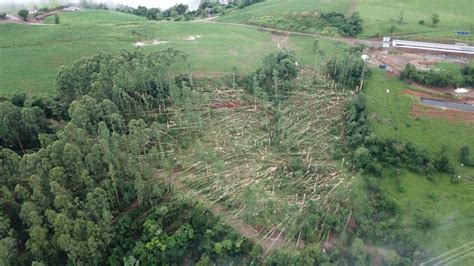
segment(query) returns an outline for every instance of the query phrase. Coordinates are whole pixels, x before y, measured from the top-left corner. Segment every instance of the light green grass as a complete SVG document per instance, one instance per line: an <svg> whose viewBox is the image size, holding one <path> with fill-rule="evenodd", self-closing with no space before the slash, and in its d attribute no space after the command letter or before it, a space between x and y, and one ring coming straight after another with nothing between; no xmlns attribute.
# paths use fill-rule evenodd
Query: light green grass
<svg viewBox="0 0 474 266"><path fill-rule="evenodd" d="M474 11L474 3L470 0L458 0L454 1L438 0L399 0L395 1L379 0L358 0L356 11L359 11L365 22L365 30L362 36L371 36L388 34L390 26L394 25L397 29L394 34L428 33L429 38L455 38L454 30L474 30L474 18L472 14ZM436 27L431 27L431 15L435 13L440 15L440 24ZM402 10L404 14L404 23L399 25L398 21ZM423 20L429 25L418 25L419 20Z"/></svg>
<svg viewBox="0 0 474 266"><path fill-rule="evenodd" d="M405 188L405 192L399 192L397 189L396 177L386 177L381 182L381 187L390 197L395 199L401 205L402 218L401 222L407 233L411 235L414 239L429 256L435 257L448 251L459 247L470 242L474 239L474 182L466 180L458 184L452 184L448 176L437 176L434 183L430 181L426 178L412 173L403 173L400 178L402 186ZM435 224L434 228L428 229L423 229L417 226L417 220L420 216L425 217L431 217ZM472 254L454 265L472 265L474 262L474 254Z"/></svg>
<svg viewBox="0 0 474 266"><path fill-rule="evenodd" d="M406 88L411 87L395 78L388 78L383 71L375 70L367 85L367 93L369 121L377 136L384 138L388 138L412 142L417 146L433 154L439 153L444 145L448 148L448 154L451 161L458 164L458 156L459 150L463 145L467 145L474 151L474 138L471 137L474 132L474 125L459 121L452 121L448 119L428 117L415 117L410 114L413 104L419 103L419 98L401 93Z"/></svg>
<svg viewBox="0 0 474 266"><path fill-rule="evenodd" d="M266 1L248 6L241 10L221 16L218 20L224 22L241 23L252 17L269 16L273 14L282 14L286 13L310 11L327 12L334 11L344 13L349 12L351 0L266 0Z"/></svg>
<svg viewBox="0 0 474 266"><path fill-rule="evenodd" d="M168 42L160 45L151 45L142 47L143 51L150 52L171 47L181 50L190 55L189 59L193 72L202 73L221 74L232 71L233 66L238 68L241 73L249 73L259 67L264 56L272 52L278 51L278 47L273 43L271 34L260 30L232 25L213 23L169 22L159 22L151 21L135 16L116 12L99 10L86 10L81 12L61 13L61 25L33 26L9 24L0 26L0 35L5 37L0 39L0 95L10 95L16 91L24 91L32 93L43 93L54 94L54 82L57 72L61 66L70 64L85 56L89 56L99 52L117 53L122 49L132 50L137 48L133 44L139 40L147 41L158 40ZM290 37L289 44L290 48L295 50L301 62L313 64L310 53L314 37ZM321 41L323 47L330 48L332 43L326 41ZM131 34L132 30L142 33L140 37L135 37ZM201 36L193 41L186 40L189 36Z"/></svg>
<svg viewBox="0 0 474 266"><path fill-rule="evenodd" d="M387 77L384 71L375 70L367 85L366 91L367 95L369 121L377 136L381 138L388 138L412 142L416 146L433 154L439 153L443 145L448 147L448 154L457 171L464 179L461 184L451 184L450 176L439 175L434 178L436 182L431 182L425 177L409 172L405 172L399 177L406 192L399 192L397 188L396 177L383 177L382 182L382 189L391 197L397 200L400 204L402 212L402 224L405 229L422 248L432 256L436 256L474 240L474 181L470 180L474 175L474 169L461 166L458 160L459 147L466 144L470 146L471 151L474 147L474 140L471 136L474 132L474 125L438 118L424 117L416 118L409 113L413 105L420 100L415 97L402 94L402 91L410 86L396 79ZM416 221L420 215L433 217L437 224L433 229L422 229L416 226ZM472 265L474 258L472 256L460 261L462 265ZM440 67L453 67L453 65L441 64Z"/></svg>
<svg viewBox="0 0 474 266"><path fill-rule="evenodd" d="M369 37L390 35L389 29L392 25L396 27L394 35L409 35L403 38L437 40L441 39L455 41L474 42L474 34L467 37L455 36L454 30L469 30L474 33L474 5L471 0L458 0L454 1L438 0L399 0L395 1L381 0L301 0L288 0L284 1L272 0L267 1L249 6L237 12L230 13L217 18L223 22L244 23L247 19L297 12L313 11L320 12L339 12L348 15L354 12L359 12L364 21L364 31L359 37ZM431 24L431 15L437 13L440 17L440 23L434 28ZM404 23L398 23L402 11L404 15ZM420 25L419 20L424 20L426 25Z"/></svg>

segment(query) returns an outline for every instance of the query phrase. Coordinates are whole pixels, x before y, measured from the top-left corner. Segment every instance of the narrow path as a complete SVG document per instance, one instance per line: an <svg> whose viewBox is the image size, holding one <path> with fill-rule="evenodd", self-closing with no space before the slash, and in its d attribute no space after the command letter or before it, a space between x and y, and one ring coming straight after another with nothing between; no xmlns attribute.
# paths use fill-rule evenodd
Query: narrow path
<svg viewBox="0 0 474 266"><path fill-rule="evenodd" d="M224 207L218 203L211 203L204 197L198 195L191 197L203 204L211 211L213 215L221 217L223 221L243 236L251 241L252 243L260 245L264 250L264 254L268 254L274 250L282 248L287 242L281 231L276 230L267 237L262 238L259 231L258 231L241 219L228 214ZM181 193L185 195L194 195L197 193L175 177L177 177L177 173L175 173L165 179L168 184ZM163 179L163 173L157 170L155 172L156 177ZM297 247L301 247L305 244L303 242Z"/></svg>

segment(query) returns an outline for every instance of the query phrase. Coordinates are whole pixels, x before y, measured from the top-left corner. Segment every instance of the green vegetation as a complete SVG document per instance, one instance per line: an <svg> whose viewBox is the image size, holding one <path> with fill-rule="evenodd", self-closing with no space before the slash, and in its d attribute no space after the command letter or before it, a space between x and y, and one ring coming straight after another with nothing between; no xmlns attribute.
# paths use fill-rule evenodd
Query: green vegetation
<svg viewBox="0 0 474 266"><path fill-rule="evenodd" d="M61 15L61 24L55 26L33 27L9 24L0 26L0 33L5 36L17 36L0 40L0 61L10 67L0 69L0 94L10 95L15 91L22 91L34 93L46 93L51 94L54 87L54 78L59 68L83 57L102 51L117 53L123 48L130 50L135 50L134 42L144 42L143 50L147 52L155 51L172 47L177 48L191 55L190 62L196 74L201 75L208 73L221 76L232 71L234 65L241 73L249 73L255 70L255 66L268 52L275 51L279 48L273 43L271 34L253 29L244 28L236 26L206 23L155 23L138 16L103 10L87 10L79 12L65 13ZM288 41L289 48L295 50L300 63L312 65L315 63L309 57L314 38L303 36L291 36ZM330 41L321 40L321 48L334 49ZM165 43L152 45L154 39ZM54 17L48 17L48 23L54 23ZM320 61L328 60L326 55ZM138 33L133 36L132 31Z"/></svg>
<svg viewBox="0 0 474 266"><path fill-rule="evenodd" d="M346 13L350 7L350 0L323 1L305 0L291 0L287 1L271 0L266 0L266 1L249 6L237 12L227 14L218 18L219 21L226 22L242 23L251 18L262 17L287 14L297 12L335 12Z"/></svg>
<svg viewBox="0 0 474 266"><path fill-rule="evenodd" d="M428 71L421 71L417 70L415 66L408 64L406 65L404 70L400 74L400 79L410 82L415 82L428 85L444 87L449 86L461 87L462 86L474 86L474 61L468 65L461 68L461 66L456 64L446 63L440 63L436 64L433 68Z"/></svg>
<svg viewBox="0 0 474 266"><path fill-rule="evenodd" d="M24 20L25 22L27 19L29 14L28 10L24 9L22 9L18 11L18 16Z"/></svg>
<svg viewBox="0 0 474 266"><path fill-rule="evenodd" d="M474 147L470 133L473 129L472 125L459 121L454 121L440 117L414 116L411 111L413 107L420 104L417 98L402 94L405 88L417 89L395 79L386 77L384 71L376 70L367 84L366 92L367 96L367 118L377 138L408 142L416 148L427 152L432 156L442 153L439 162L451 162L457 175L434 174L427 178L409 171L401 169L392 169L395 164L379 173L380 178L366 177L369 182L375 182L379 184L379 193L390 199L397 207L396 220L401 221L397 226L399 235L406 235L410 238L397 244L400 248L413 245L420 251L417 260L422 261L459 247L461 243L468 243L474 233L470 216L472 212L472 205L465 203L473 200L472 193L468 192L474 188L472 180L472 169L465 163L469 156L469 149ZM469 257L465 257L463 263L469 264Z"/></svg>
<svg viewBox="0 0 474 266"><path fill-rule="evenodd" d="M363 30L363 22L358 13L356 13L347 18L341 13L334 12L324 13L314 13L304 12L302 13L295 13L280 15L276 15L250 18L245 22L248 24L281 29L300 32L311 32L329 35L330 34L339 34L345 36L354 36L361 33Z"/></svg>
<svg viewBox="0 0 474 266"><path fill-rule="evenodd" d="M452 3L442 0L416 0L388 1L377 0L375 1L357 1L357 5L356 9L364 20L364 29L363 36L380 36L387 35L391 26L396 26L395 35L420 33L420 35L406 37L417 39L423 38L433 40L446 39L462 41L466 42L466 37L455 36L454 31L459 30L468 30L474 28L474 21L471 14L473 10L472 2L468 0L460 0ZM438 20L433 20L433 14L439 15ZM403 12L403 20L400 24L400 12ZM473 41L471 34L467 39Z"/></svg>
<svg viewBox="0 0 474 266"><path fill-rule="evenodd" d="M372 77L367 84L367 93L368 117L371 125L376 135L383 138L392 139L410 142L434 155L440 152L443 146L446 146L448 155L451 162L457 162L459 149L464 145L468 145L471 149L474 148L474 140L469 137L474 127L473 125L460 121L452 120L448 118L438 117L415 116L411 113L413 106L420 105L418 97L402 94L406 88L417 89L396 79L388 78L383 71L375 71Z"/></svg>
<svg viewBox="0 0 474 266"><path fill-rule="evenodd" d="M380 1L264 1L242 1L237 5L203 3L195 14L180 4L168 10L123 7L123 12L107 11L105 5L91 6L95 9L47 17L48 26L0 25L0 48L0 76L0 176L0 253L0 264L221 264L312 265L316 264L361 265L377 262L389 265L406 265L422 262L469 242L474 236L472 217L473 163L473 125L420 105L419 99L406 93L405 89L423 90L402 80L435 85L474 85L474 65L437 64L434 69L424 73L408 64L399 81L381 70L369 69L361 58L363 48L306 35L290 35L226 23L198 22L177 22L195 17L220 14L220 22L248 23L296 31L365 36L419 32L416 38L452 38L453 30L474 25L468 13L435 0L429 9L426 0L386 2ZM461 263L472 264L468 257Z"/></svg>

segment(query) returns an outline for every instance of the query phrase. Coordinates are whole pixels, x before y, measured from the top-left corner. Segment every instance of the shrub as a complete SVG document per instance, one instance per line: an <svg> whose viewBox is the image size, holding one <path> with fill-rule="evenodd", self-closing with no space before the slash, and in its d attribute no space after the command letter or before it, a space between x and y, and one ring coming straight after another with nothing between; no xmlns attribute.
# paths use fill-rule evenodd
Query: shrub
<svg viewBox="0 0 474 266"><path fill-rule="evenodd" d="M27 20L29 13L29 11L25 9L22 9L18 11L18 16L24 20L25 21Z"/></svg>
<svg viewBox="0 0 474 266"><path fill-rule="evenodd" d="M466 145L465 145L461 147L459 155L460 157L460 162L464 165L469 166L473 166L474 164L470 158L470 148Z"/></svg>
<svg viewBox="0 0 474 266"><path fill-rule="evenodd" d="M6 19L7 14L4 12L0 12L0 19Z"/></svg>

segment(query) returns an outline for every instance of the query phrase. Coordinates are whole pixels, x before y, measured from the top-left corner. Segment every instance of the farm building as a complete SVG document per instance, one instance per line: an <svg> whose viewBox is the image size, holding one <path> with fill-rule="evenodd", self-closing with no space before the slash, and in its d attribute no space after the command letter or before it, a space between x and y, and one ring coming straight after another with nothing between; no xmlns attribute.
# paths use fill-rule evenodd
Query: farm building
<svg viewBox="0 0 474 266"><path fill-rule="evenodd" d="M436 43L420 42L414 41L396 40L392 40L392 46L396 48L416 49L420 50L451 53L470 54L474 55L474 47L470 46L466 44L446 44Z"/></svg>

